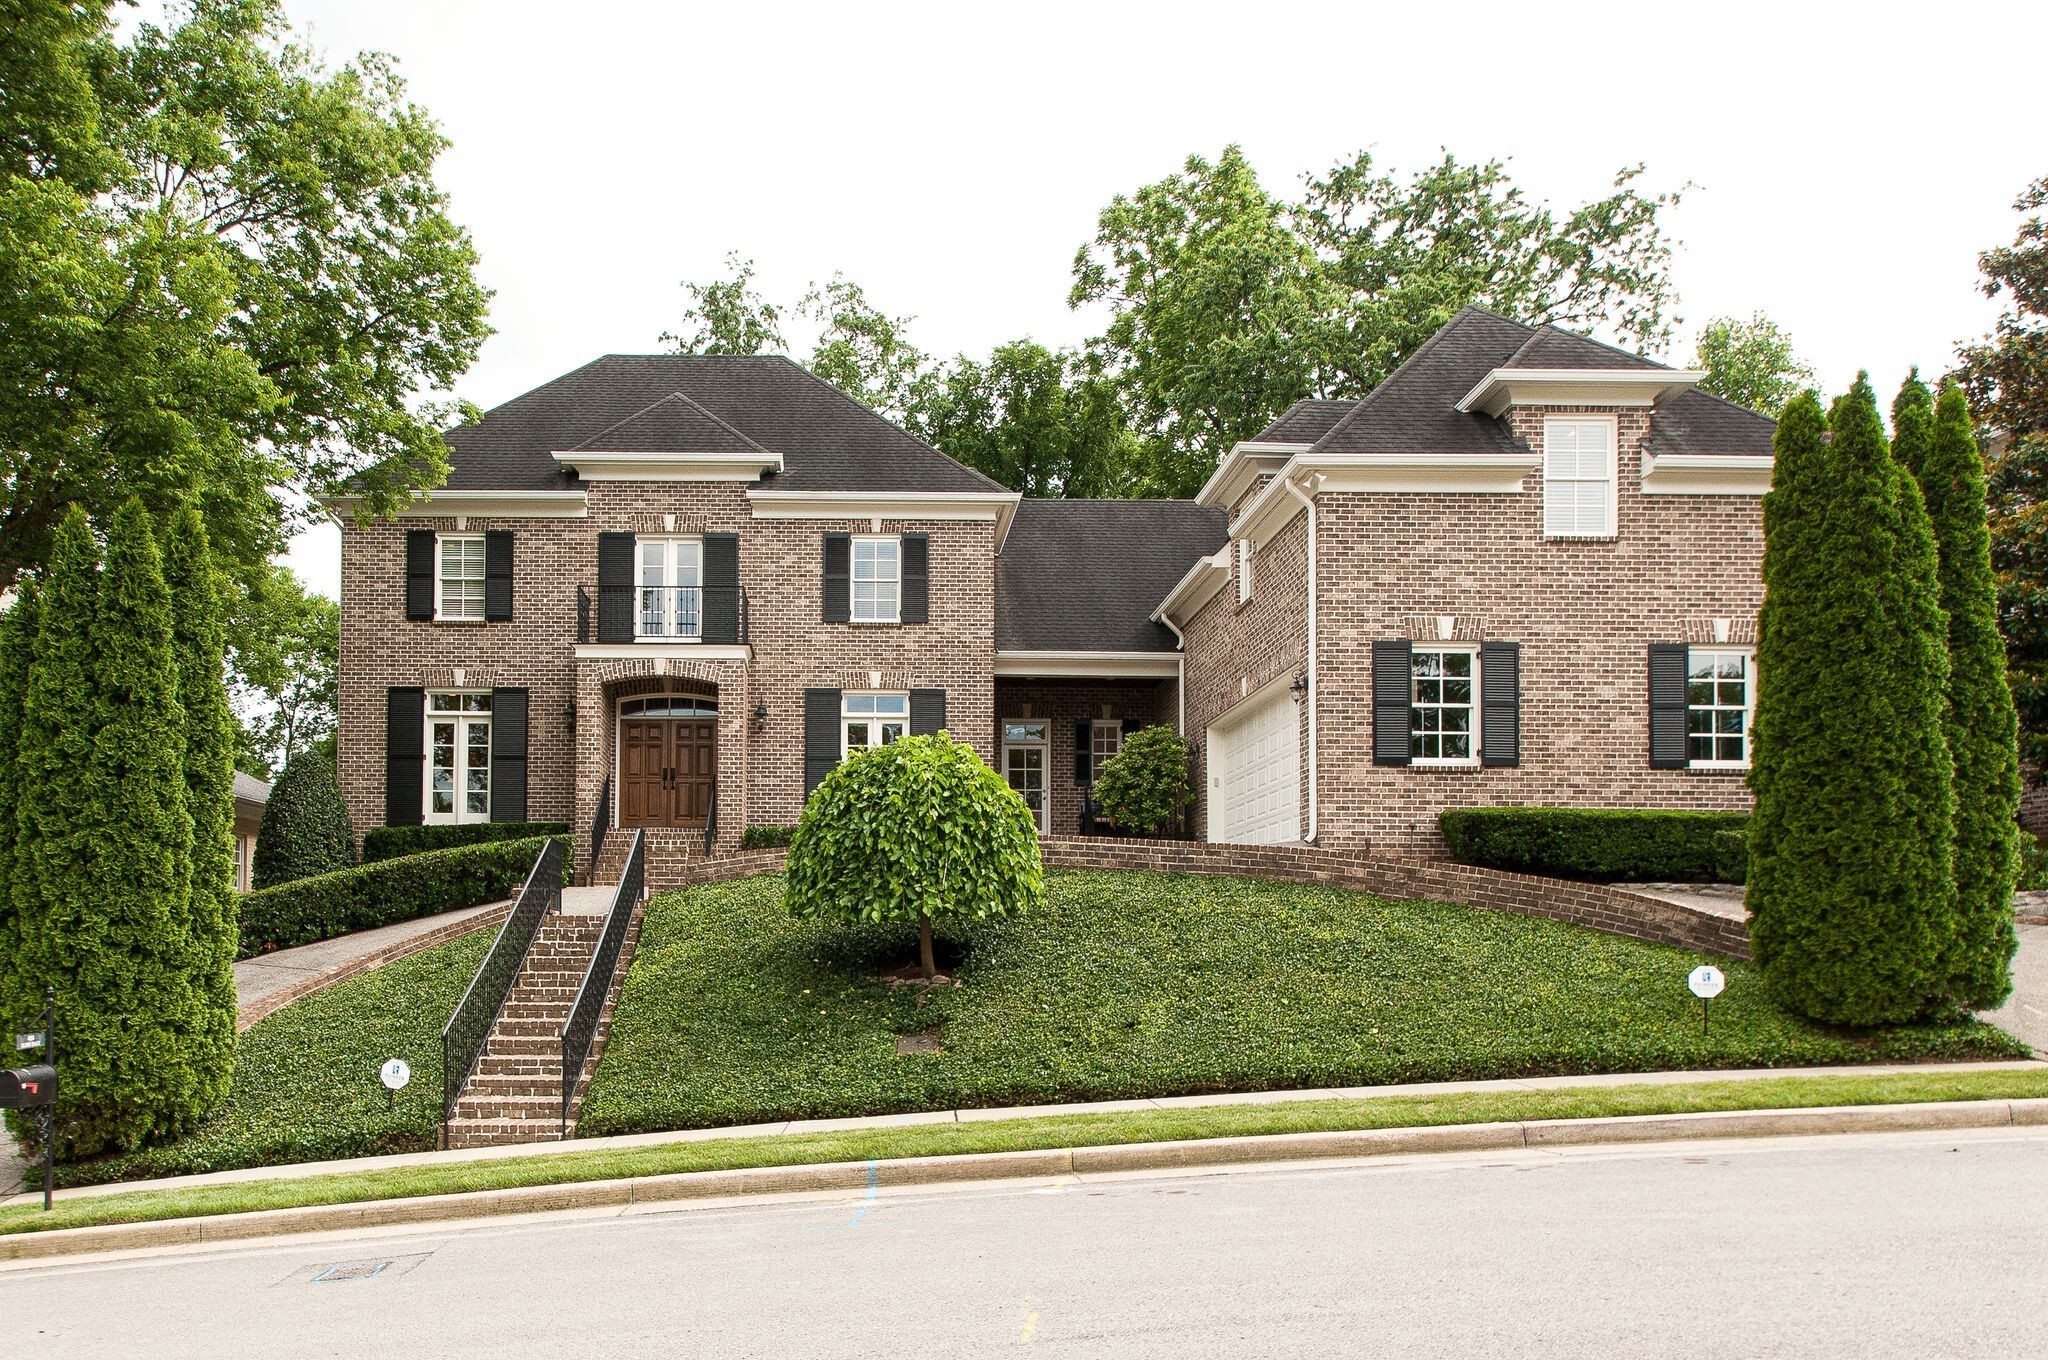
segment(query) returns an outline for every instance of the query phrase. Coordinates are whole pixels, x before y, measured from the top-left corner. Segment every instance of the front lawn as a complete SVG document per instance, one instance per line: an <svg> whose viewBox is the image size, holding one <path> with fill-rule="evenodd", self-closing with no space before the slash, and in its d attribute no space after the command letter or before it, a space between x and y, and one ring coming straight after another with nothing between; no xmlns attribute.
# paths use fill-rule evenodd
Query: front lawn
<svg viewBox="0 0 2048 1360"><path fill-rule="evenodd" d="M1306 886L1169 874L1050 873L1044 914L980 925L942 942L941 962L956 959L959 988L890 988L876 973L915 955L914 931L793 921L782 908L782 878L772 875L656 897L578 1131L586 1136L780 1120L1224 1091L1558 1074L2028 1056L2017 1040L1977 1022L1860 1033L1829 1031L1781 1012L1766 999L1753 969L1732 963L1707 1036L1683 979L1699 956L1543 920ZM941 1051L898 1055L899 1036L935 1035Z"/></svg>

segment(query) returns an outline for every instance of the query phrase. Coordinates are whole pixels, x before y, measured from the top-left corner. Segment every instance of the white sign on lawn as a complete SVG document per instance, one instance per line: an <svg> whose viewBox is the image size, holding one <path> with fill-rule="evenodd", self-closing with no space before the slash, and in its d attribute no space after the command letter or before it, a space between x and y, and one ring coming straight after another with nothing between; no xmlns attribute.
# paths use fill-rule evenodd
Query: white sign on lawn
<svg viewBox="0 0 2048 1360"><path fill-rule="evenodd" d="M408 1084L410 1076L410 1066L402 1059L393 1058L384 1063L380 1071L380 1079L389 1091L396 1092Z"/></svg>
<svg viewBox="0 0 2048 1360"><path fill-rule="evenodd" d="M1717 968L1711 965L1702 965L1688 974L1688 985L1691 992L1702 999L1712 999L1724 990L1726 983L1724 974Z"/></svg>

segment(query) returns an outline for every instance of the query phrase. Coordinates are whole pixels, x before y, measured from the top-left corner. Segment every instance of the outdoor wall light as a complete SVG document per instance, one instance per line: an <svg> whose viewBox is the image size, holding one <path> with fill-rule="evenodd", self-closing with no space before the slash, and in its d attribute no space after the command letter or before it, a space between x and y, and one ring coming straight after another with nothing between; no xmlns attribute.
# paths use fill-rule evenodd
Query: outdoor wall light
<svg viewBox="0 0 2048 1360"><path fill-rule="evenodd" d="M758 703L753 712L753 716L756 722L765 724L769 716L769 709L765 703Z"/></svg>
<svg viewBox="0 0 2048 1360"><path fill-rule="evenodd" d="M1305 696L1308 688L1308 681L1306 675L1302 674L1295 677L1290 684L1290 691L1297 696Z"/></svg>
<svg viewBox="0 0 2048 1360"><path fill-rule="evenodd" d="M572 699L566 705L564 711L564 718L566 727L569 733L573 735L576 729L577 719L577 706Z"/></svg>

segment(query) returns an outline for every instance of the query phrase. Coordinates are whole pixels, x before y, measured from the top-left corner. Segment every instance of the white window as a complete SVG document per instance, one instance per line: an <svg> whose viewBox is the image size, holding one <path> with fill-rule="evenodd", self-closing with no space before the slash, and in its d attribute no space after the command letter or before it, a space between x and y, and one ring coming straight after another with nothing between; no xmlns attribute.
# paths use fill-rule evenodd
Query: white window
<svg viewBox="0 0 2048 1360"><path fill-rule="evenodd" d="M636 637L648 638L692 639L701 636L702 578L702 542L694 538L640 538L638 542L638 586L635 620Z"/></svg>
<svg viewBox="0 0 2048 1360"><path fill-rule="evenodd" d="M1249 600L1253 592L1253 559L1255 546L1251 539L1240 539L1236 546L1237 584L1237 600L1241 604Z"/></svg>
<svg viewBox="0 0 2048 1360"><path fill-rule="evenodd" d="M1615 534L1615 423L1609 419L1551 418L1544 423L1544 534L1549 537L1606 537Z"/></svg>
<svg viewBox="0 0 2048 1360"><path fill-rule="evenodd" d="M431 823L483 822L490 819L490 694L473 692L433 692L427 697L427 800L424 819Z"/></svg>
<svg viewBox="0 0 2048 1360"><path fill-rule="evenodd" d="M1747 649L1692 648L1688 656L1687 709L1687 741L1689 765L1696 768L1747 768L1750 755L1748 740L1755 698L1753 657Z"/></svg>
<svg viewBox="0 0 2048 1360"><path fill-rule="evenodd" d="M908 694L849 693L842 697L842 759L862 750L881 747L903 737L908 732L909 700Z"/></svg>
<svg viewBox="0 0 2048 1360"><path fill-rule="evenodd" d="M1411 653L1411 761L1418 765L1470 765L1478 762L1477 717L1479 683L1475 652L1470 649L1416 647Z"/></svg>
<svg viewBox="0 0 2048 1360"><path fill-rule="evenodd" d="M437 540L437 620L482 620L485 616L485 538L481 535L442 535Z"/></svg>
<svg viewBox="0 0 2048 1360"><path fill-rule="evenodd" d="M851 543L851 620L857 622L894 623L900 619L900 540L895 537L856 537Z"/></svg>
<svg viewBox="0 0 2048 1360"><path fill-rule="evenodd" d="M1123 733L1121 723L1116 720L1095 720L1091 727L1092 782L1100 777L1103 765L1120 752Z"/></svg>

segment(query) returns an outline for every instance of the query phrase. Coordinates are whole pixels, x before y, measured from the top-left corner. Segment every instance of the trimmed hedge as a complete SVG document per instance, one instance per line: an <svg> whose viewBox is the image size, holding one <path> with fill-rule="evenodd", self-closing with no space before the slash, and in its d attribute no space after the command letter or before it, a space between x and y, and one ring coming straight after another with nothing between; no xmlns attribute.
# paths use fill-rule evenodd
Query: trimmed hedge
<svg viewBox="0 0 2048 1360"><path fill-rule="evenodd" d="M797 828L761 825L747 827L743 833L740 849L745 850L788 848L794 837Z"/></svg>
<svg viewBox="0 0 2048 1360"><path fill-rule="evenodd" d="M1747 825L1747 814L1687 811L1490 807L1446 810L1438 820L1453 859L1460 862L1516 872L1599 881L1736 881L1747 856L1740 839Z"/></svg>
<svg viewBox="0 0 2048 1360"><path fill-rule="evenodd" d="M504 899L516 893L533 867L547 837L511 841L495 841L396 858L321 875L245 895L241 900L241 935L239 957L315 942L355 931ZM564 855L565 880L573 855Z"/></svg>
<svg viewBox="0 0 2048 1360"><path fill-rule="evenodd" d="M362 860L364 864L459 846L501 841L565 835L569 832L569 824L558 822L487 822L453 825L421 825L373 828L364 833Z"/></svg>

